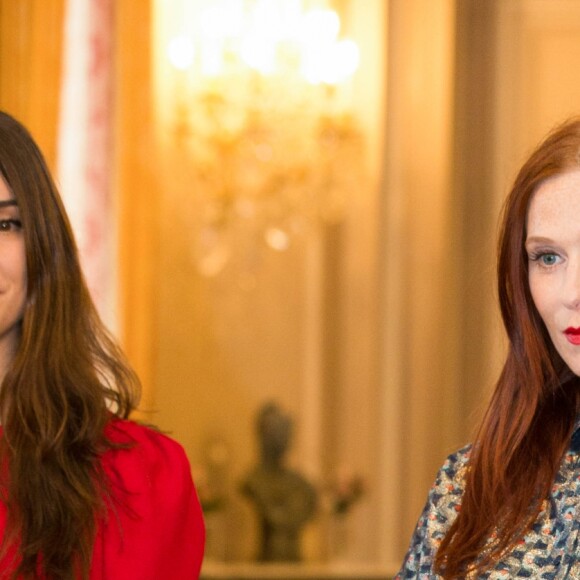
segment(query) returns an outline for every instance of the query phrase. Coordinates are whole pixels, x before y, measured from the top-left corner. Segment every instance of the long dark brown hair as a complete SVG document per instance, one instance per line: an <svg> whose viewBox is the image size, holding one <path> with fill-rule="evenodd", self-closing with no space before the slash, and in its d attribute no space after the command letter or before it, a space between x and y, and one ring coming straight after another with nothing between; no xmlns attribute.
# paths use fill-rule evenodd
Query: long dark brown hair
<svg viewBox="0 0 580 580"><path fill-rule="evenodd" d="M0 389L0 417L4 432L0 442L1 498L8 508L8 520L2 551L16 546L21 560L14 577L61 579L88 578L98 516L106 503L107 484L99 465L99 455L111 445L104 437L104 427L113 414L126 419L136 405L139 383L115 342L100 321L84 281L71 228L58 193L39 149L26 129L9 115L0 112L0 172L14 195L20 211L26 250L27 300L21 323L21 339Z"/></svg>
<svg viewBox="0 0 580 580"><path fill-rule="evenodd" d="M558 127L538 146L521 169L504 206L497 273L500 307L509 342L507 358L489 406L474 442L460 513L440 545L435 562L436 570L445 578L465 577L468 571L480 572L488 568L523 536L540 513L543 501L547 498L570 438L578 409L580 381L567 367L555 350L531 296L528 278L528 261L525 249L527 211L531 197L540 185L549 177L580 168L580 119L574 119Z"/></svg>

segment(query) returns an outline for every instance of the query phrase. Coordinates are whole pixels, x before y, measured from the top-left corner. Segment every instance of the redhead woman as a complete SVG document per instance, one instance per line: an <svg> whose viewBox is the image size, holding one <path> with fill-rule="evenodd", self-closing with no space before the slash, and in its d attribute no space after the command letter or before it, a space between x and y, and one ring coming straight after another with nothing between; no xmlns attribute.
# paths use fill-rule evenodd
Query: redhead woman
<svg viewBox="0 0 580 580"><path fill-rule="evenodd" d="M473 444L450 456L440 471L418 523L398 578L446 578L580 578L580 119L561 125L535 150L520 171L505 204L499 248L498 281L501 311L509 342L507 358L490 403Z"/></svg>
<svg viewBox="0 0 580 580"><path fill-rule="evenodd" d="M0 112L0 423L0 578L44 580L149 580L198 578L204 543L204 529L200 507L191 478L189 464L181 447L166 436L127 420L136 405L139 383L119 349L100 321L85 285L68 219L39 149L25 128L10 116Z"/></svg>

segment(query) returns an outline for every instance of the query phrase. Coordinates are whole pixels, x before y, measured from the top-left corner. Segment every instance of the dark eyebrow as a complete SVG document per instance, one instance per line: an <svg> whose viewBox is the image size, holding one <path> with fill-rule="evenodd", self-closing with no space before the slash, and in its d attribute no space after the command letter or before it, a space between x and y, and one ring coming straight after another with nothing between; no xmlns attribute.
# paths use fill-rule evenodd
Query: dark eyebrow
<svg viewBox="0 0 580 580"><path fill-rule="evenodd" d="M6 207L9 206L17 206L17 201L14 199L10 199L8 200L4 200L0 201L0 208Z"/></svg>

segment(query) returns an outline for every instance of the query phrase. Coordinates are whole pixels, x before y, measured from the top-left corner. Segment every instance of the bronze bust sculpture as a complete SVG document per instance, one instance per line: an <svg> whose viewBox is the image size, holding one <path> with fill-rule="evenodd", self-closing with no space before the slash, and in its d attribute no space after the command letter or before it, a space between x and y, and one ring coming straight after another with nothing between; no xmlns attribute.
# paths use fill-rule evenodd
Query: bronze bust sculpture
<svg viewBox="0 0 580 580"><path fill-rule="evenodd" d="M268 403L258 413L257 428L261 452L261 461L249 474L242 485L242 492L253 502L259 518L262 536L259 560L266 562L278 561L295 562L301 560L299 543L301 531L304 525L313 516L316 506L316 493L312 485L299 473L284 466L283 460L291 439L292 429L292 422L289 416L285 415L276 404Z"/></svg>

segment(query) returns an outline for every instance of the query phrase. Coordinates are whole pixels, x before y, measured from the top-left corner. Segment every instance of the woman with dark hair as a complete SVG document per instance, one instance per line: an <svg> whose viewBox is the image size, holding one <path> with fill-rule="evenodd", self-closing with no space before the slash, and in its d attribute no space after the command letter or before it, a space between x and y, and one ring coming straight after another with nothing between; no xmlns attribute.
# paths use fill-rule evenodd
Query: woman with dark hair
<svg viewBox="0 0 580 580"><path fill-rule="evenodd" d="M557 128L541 143L521 169L505 204L499 247L498 282L501 311L509 342L507 358L488 408L473 444L450 456L439 473L417 527L398 578L580 578L580 120L572 120Z"/></svg>
<svg viewBox="0 0 580 580"><path fill-rule="evenodd" d="M171 439L127 419L137 403L139 382L116 344L99 319L82 275L73 235L61 201L39 149L25 128L10 116L0 112L0 452L0 578L122 580L195 579L199 574L204 542L204 530L200 507L191 479L189 464L181 447Z"/></svg>

